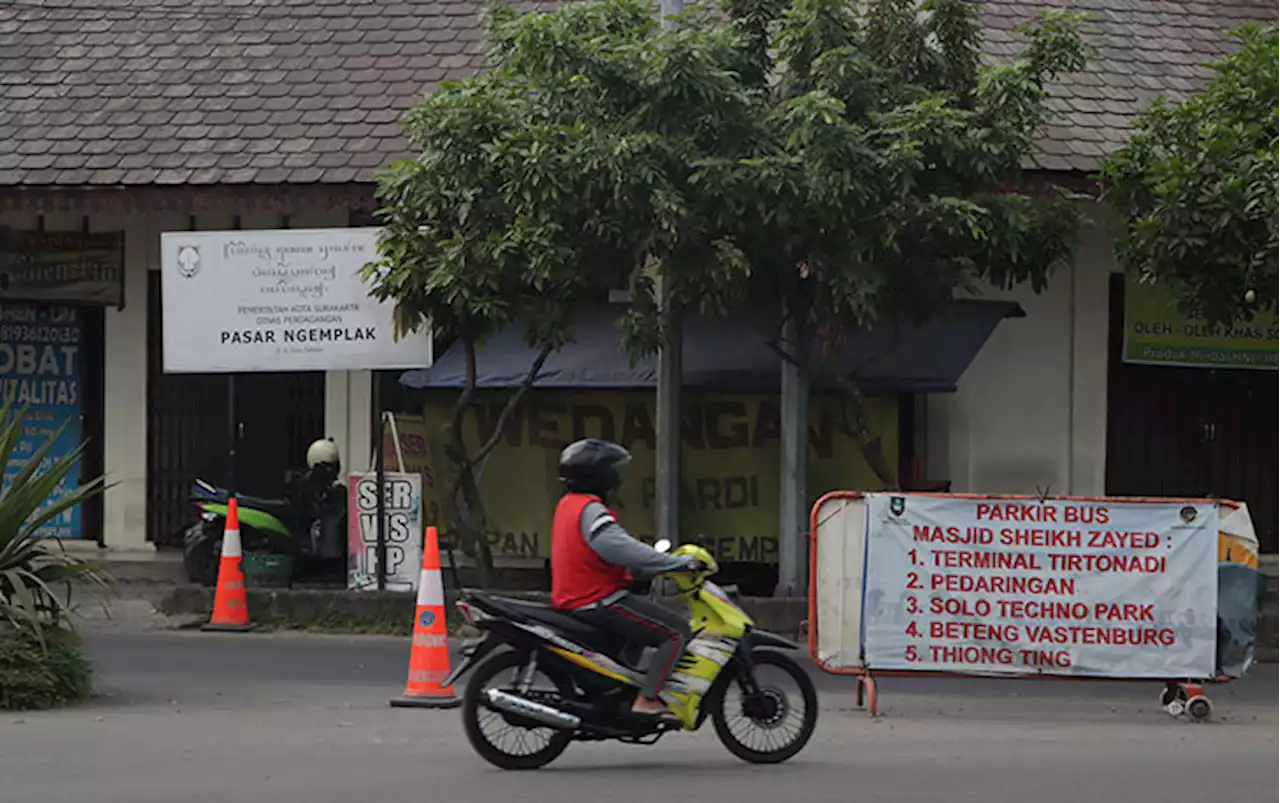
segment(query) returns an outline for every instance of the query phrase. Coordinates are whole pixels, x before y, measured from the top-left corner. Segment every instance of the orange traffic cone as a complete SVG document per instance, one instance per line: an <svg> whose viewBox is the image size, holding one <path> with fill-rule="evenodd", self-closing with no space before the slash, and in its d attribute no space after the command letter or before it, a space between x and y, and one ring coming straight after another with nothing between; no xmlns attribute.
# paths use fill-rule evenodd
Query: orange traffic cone
<svg viewBox="0 0 1280 803"><path fill-rule="evenodd" d="M449 708L458 706L461 702L454 694L451 687L441 685L450 673L450 666L438 543L437 527L431 526L427 528L423 549L423 562L417 589L417 600L407 684L403 695L389 701L392 707Z"/></svg>
<svg viewBox="0 0 1280 803"><path fill-rule="evenodd" d="M248 615L244 576L242 570L242 556L238 517L238 501L233 497L228 500L226 523L221 548L221 556L211 621L202 626L202 630L242 632L252 629Z"/></svg>

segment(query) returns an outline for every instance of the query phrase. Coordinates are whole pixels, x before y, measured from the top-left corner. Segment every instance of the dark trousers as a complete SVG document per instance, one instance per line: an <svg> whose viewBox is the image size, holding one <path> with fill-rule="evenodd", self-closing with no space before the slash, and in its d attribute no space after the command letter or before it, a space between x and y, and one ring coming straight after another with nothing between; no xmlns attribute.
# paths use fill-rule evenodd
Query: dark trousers
<svg viewBox="0 0 1280 803"><path fill-rule="evenodd" d="M621 634L628 642L656 648L641 686L640 694L651 698L656 697L691 638L691 633L687 619L683 616L648 600L629 593L611 604L572 612L574 616L595 627Z"/></svg>

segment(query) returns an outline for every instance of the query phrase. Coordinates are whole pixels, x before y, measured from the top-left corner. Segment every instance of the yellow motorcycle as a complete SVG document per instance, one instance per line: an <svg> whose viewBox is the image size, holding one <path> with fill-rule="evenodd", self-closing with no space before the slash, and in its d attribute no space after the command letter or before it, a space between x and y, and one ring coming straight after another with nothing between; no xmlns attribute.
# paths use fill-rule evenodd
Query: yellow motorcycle
<svg viewBox="0 0 1280 803"><path fill-rule="evenodd" d="M461 661L445 683L451 683L479 661L464 693L462 711L467 738L480 757L503 769L537 769L556 759L572 741L616 740L633 744L651 744L673 730L694 731L710 716L719 739L736 756L751 763L780 763L799 753L813 734L818 714L816 688L803 666L778 649L798 650L796 643L754 628L751 618L730 600L728 593L708 579L719 570L710 553L698 546L686 543L672 553L696 559L705 569L665 575L689 609L693 637L660 695L680 722L633 715L630 711L642 679L642 654L615 634L602 631L547 606L466 589L457 605L462 617L484 635L464 645ZM665 539L656 545L661 552L671 549Z"/></svg>

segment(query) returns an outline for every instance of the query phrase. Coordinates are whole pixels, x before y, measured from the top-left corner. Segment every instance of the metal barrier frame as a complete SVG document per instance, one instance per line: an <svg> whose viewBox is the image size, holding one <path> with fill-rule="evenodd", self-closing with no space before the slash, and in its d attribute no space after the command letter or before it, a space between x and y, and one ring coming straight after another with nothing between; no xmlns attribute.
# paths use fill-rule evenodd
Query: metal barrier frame
<svg viewBox="0 0 1280 803"><path fill-rule="evenodd" d="M836 499L862 500L871 492L855 491L835 491L825 494L816 501L810 511L808 619L806 623L810 657L820 669L830 674L855 677L855 704L873 717L878 716L878 692L876 676L887 677L983 678L988 676L964 673L929 670L876 670L872 667L845 668L831 666L820 658L817 648L819 621L817 609L818 515L823 505ZM948 493L901 491L902 495L959 499L1045 502L1050 500L1098 503L1167 503L1212 504L1235 508L1239 505L1229 500L1206 498L1170 497L1088 497L1010 494ZM1204 715L1191 714L1195 720L1207 719L1213 707L1204 692L1204 685L1230 682L1235 676L1217 675L1209 678L1164 678L1165 687L1160 698L1164 706L1177 699L1183 699L1189 711L1193 701L1204 701ZM1143 678L1076 676L1045 674L1002 675L1002 679L1032 680L1136 682L1161 682L1160 678Z"/></svg>

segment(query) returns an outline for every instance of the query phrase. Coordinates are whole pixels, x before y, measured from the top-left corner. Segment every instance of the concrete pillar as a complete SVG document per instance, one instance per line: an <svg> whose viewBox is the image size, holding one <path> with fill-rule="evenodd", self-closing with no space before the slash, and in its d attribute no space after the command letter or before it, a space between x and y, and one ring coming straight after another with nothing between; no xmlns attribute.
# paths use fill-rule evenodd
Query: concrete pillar
<svg viewBox="0 0 1280 803"><path fill-rule="evenodd" d="M371 447L373 435L370 430L372 371L326 371L325 404L325 436L333 438L340 451L345 471L366 471L370 468L372 455Z"/></svg>
<svg viewBox="0 0 1280 803"><path fill-rule="evenodd" d="M103 502L103 545L114 550L153 550L147 540L147 292L148 270L159 265L159 229L150 217L143 215L111 215L91 218L91 228L96 231L125 230L125 305L123 310L108 308L104 314L104 469L108 482L115 484L105 494Z"/></svg>
<svg viewBox="0 0 1280 803"><path fill-rule="evenodd" d="M1112 246L1114 233L1110 225L1107 207L1091 203L1089 210L1093 225L1085 231L1071 269L1072 294L1070 443L1069 466L1070 494L1084 496L1100 496L1105 494L1108 414L1108 371L1110 355L1110 276L1116 265Z"/></svg>

